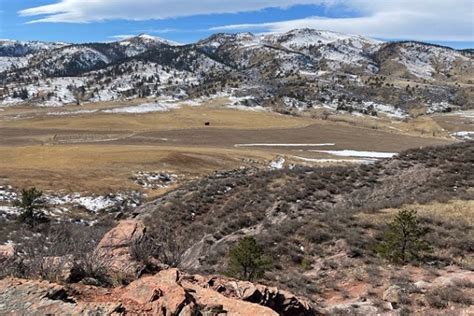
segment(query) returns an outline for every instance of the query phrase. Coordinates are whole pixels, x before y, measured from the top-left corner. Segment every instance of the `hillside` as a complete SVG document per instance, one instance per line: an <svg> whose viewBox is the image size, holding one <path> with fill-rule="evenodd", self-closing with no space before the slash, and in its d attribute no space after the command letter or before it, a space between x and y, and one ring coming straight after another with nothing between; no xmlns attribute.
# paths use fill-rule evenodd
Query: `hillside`
<svg viewBox="0 0 474 316"><path fill-rule="evenodd" d="M294 113L319 108L331 111L358 112L369 115L385 114L395 118L402 118L414 112L430 113L472 108L472 76L474 69L472 55L467 52L418 42L395 42L385 43L360 36L308 29L299 29L282 34L256 35L249 33L231 34L219 33L193 44L181 45L158 38L142 35L116 42L106 43L74 44L6 41L0 42L0 104L5 107L23 103L47 106L142 98L166 100L206 98L225 95L235 97L235 104L248 107L263 106L285 113Z"/></svg>
<svg viewBox="0 0 474 316"><path fill-rule="evenodd" d="M179 236L188 236L185 241L203 253L189 253L200 258L201 265L191 267L213 271L223 265L218 259L226 243L241 235L250 234L260 237L272 254L287 262L294 256L311 256L317 253L321 246L313 243L333 242L340 238L348 242L352 251L361 252L360 245L374 242L365 229L378 229L357 220L360 213L374 214L384 209L401 207L405 205L440 202L444 203L455 199L472 200L473 174L469 171L473 168L474 143L469 142L454 145L405 151L394 158L356 167L346 167L342 166L318 168L297 167L290 169L267 171L248 169L219 172L182 186L159 199L134 211L150 225L164 223L177 230ZM438 252L438 261L455 262L457 258ZM464 243L461 229L458 242ZM188 259L196 265L195 256ZM306 249L302 253L300 245ZM201 244L208 244L203 249Z"/></svg>
<svg viewBox="0 0 474 316"><path fill-rule="evenodd" d="M229 249L245 236L253 236L273 263L258 282L305 298L311 306L304 310L279 310L280 315L349 314L405 313L414 312L434 314L448 311L459 314L472 312L473 216L473 193L474 142L466 142L451 145L408 150L390 159L357 166L315 167L297 167L274 170L250 168L217 172L205 177L185 183L159 198L140 207L122 211L119 218L134 218L123 223L100 239L113 224L110 216L98 215L96 223L90 226L59 222L16 233L14 228L7 237L16 245L0 273L25 278L41 278L57 282L64 279L64 268L72 261L75 265L88 264L101 269L66 273L73 287L62 291L63 302L78 304L89 303L89 308L102 301L97 297L109 297L113 303L144 285L148 292L160 287L165 295L150 298L150 302L165 302L177 279L188 302L202 302L204 288L211 288L225 296L232 295L267 306L280 306L278 295L266 301L262 293L253 295L233 293L226 280L191 276L164 281L163 272L151 277L165 263L191 273L210 275L226 273ZM420 225L426 233L425 239L432 249L403 264L389 262L376 250L384 235L388 222L402 209L417 210ZM6 279L0 286L14 286L20 291L25 281L10 281ZM108 261L89 261L98 256L96 249L104 249ZM40 292L53 285L28 283L31 289ZM125 301L125 312L139 308L134 301ZM98 286L116 286L125 283L127 288L101 290ZM53 258L58 265L36 264ZM7 304L17 304L14 296L4 298ZM120 270L121 274L111 274L111 268ZM136 239L134 233L149 236ZM154 243L161 246L157 249L150 246ZM84 288L84 284L95 285L91 288ZM72 308L76 306L64 305L60 308ZM247 282L244 287L255 288ZM207 290L207 295L218 295Z"/></svg>

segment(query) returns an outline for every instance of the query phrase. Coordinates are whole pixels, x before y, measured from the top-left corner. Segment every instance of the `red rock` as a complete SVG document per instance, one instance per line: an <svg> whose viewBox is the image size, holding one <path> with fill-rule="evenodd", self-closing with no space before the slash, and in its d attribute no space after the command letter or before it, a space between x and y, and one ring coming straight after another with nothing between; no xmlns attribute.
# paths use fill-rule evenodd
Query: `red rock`
<svg viewBox="0 0 474 316"><path fill-rule="evenodd" d="M4 244L6 245L0 245L0 261L3 260L10 258L14 255L14 249L13 245L9 244Z"/></svg>
<svg viewBox="0 0 474 316"><path fill-rule="evenodd" d="M244 301L250 302L269 307L281 314L298 315L311 315L315 313L308 302L295 296L289 292L274 287L270 287L246 281L230 280L219 277L214 277L207 280L207 284L215 290L227 297L237 298Z"/></svg>
<svg viewBox="0 0 474 316"><path fill-rule="evenodd" d="M160 272L152 276L143 277L127 286L126 291L122 297L123 301L132 301L137 304L145 306L152 310L157 315L177 315L183 311L194 311L194 301L192 298L179 283L180 273L177 269L168 269Z"/></svg>
<svg viewBox="0 0 474 316"><path fill-rule="evenodd" d="M76 301L68 295L64 287L44 281L11 279L7 278L0 281L0 315L98 315L115 315L120 309L122 305L118 302L99 303L91 302L84 302Z"/></svg>
<svg viewBox="0 0 474 316"><path fill-rule="evenodd" d="M275 316L279 314L270 308L236 299L227 297L209 288L204 288L197 284L187 281L183 281L183 286L191 292L199 305L210 306L220 304L228 316L236 315L243 316L253 316L257 315L264 316Z"/></svg>
<svg viewBox="0 0 474 316"><path fill-rule="evenodd" d="M142 222L135 220L126 220L120 222L117 226L107 233L104 236L98 245L96 251L97 255L102 257L109 262L111 267L122 272L130 272L136 270L136 264L132 259L130 253L130 247L133 241L141 238L144 236L146 229Z"/></svg>

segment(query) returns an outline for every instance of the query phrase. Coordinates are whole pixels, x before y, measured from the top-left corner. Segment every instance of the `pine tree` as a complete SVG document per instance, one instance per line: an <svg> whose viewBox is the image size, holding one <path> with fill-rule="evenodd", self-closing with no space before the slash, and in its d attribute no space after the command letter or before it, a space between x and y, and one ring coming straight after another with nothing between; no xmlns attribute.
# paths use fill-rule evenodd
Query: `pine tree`
<svg viewBox="0 0 474 316"><path fill-rule="evenodd" d="M20 200L15 201L14 205L20 209L21 213L17 219L21 222L33 226L41 222L45 222L47 220L44 214L41 210L44 206L42 198L43 193L34 187L29 189L23 189Z"/></svg>
<svg viewBox="0 0 474 316"><path fill-rule="evenodd" d="M227 274L228 274L237 278L249 281L260 278L264 275L264 273L271 265L271 259L264 255L263 249L253 237L245 237L237 243L238 244L229 251L229 260L227 270Z"/></svg>
<svg viewBox="0 0 474 316"><path fill-rule="evenodd" d="M377 252L383 257L398 263L406 263L406 262L419 259L420 253L430 251L431 249L430 245L422 238L428 231L420 225L417 218L417 214L415 210L401 210L396 216L393 221L388 224L388 228L384 234L382 242L377 247Z"/></svg>

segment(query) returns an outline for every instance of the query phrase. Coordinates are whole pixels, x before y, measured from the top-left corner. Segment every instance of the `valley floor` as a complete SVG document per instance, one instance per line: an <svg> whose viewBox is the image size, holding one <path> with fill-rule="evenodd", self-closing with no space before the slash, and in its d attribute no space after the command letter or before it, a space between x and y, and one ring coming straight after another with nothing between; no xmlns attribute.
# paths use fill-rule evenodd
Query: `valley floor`
<svg viewBox="0 0 474 316"><path fill-rule="evenodd" d="M2 161L0 168L0 181L18 188L35 185L44 190L93 193L98 194L128 190L142 190L153 196L160 194L165 190L149 190L135 183L131 178L136 172L164 172L177 174L181 181L203 175L216 170L237 168L243 166L268 167L272 160L281 159L283 164L319 164L339 162L361 162L375 157L357 157L357 151L381 153L396 153L406 149L424 146L447 144L454 141L447 130L440 127L443 123L450 127L443 115L434 119L424 117L407 122L395 121L385 118L356 117L347 115L332 116L325 120L319 119L317 114L298 116L288 116L266 111L245 111L225 107L226 100L218 99L201 106L192 106L184 102L172 105L170 110L141 113L103 112L140 105L139 100L126 103L101 103L88 105L83 107L69 106L63 108L13 107L0 112L0 154ZM356 153L355 157L344 157L327 152L350 150Z"/></svg>

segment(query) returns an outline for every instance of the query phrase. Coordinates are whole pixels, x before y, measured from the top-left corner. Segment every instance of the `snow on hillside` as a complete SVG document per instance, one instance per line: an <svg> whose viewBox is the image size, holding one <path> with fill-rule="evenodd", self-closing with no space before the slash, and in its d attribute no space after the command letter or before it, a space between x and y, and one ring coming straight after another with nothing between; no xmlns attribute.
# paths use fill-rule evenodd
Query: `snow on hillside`
<svg viewBox="0 0 474 316"><path fill-rule="evenodd" d="M173 41L169 40L156 36L152 36L145 34L141 34L136 37L145 41L148 41L156 43L161 43L166 44L172 46L179 46L183 44Z"/></svg>
<svg viewBox="0 0 474 316"><path fill-rule="evenodd" d="M318 59L324 59L327 63L328 69L336 70L340 69L342 65L363 66L368 65L369 72L376 72L377 68L373 64L369 56L373 52L377 49L382 42L360 36L328 31L320 31L308 29L300 29L281 34L272 34L263 36L260 40L268 45L279 46L292 50L305 53L307 55L311 55Z"/></svg>
<svg viewBox="0 0 474 316"><path fill-rule="evenodd" d="M125 48L125 54L129 57L133 57L145 52L149 49L161 45L176 46L180 46L181 44L176 42L170 41L159 37L151 36L144 34L133 37L127 38L116 43L121 47Z"/></svg>
<svg viewBox="0 0 474 316"><path fill-rule="evenodd" d="M163 96L174 100L210 98L223 94L244 99L232 105L238 107L242 106L254 110L281 106L290 111L295 112L323 106L336 111L377 116L379 112L394 118L407 117L406 105L421 100L429 113L471 106L460 98L462 86L453 83L464 78L473 67L473 61L455 50L421 43L407 42L384 43L360 36L327 31L301 29L279 34L216 34L195 44L181 45L164 39L143 34L115 42L72 45L56 43L0 41L0 104L4 106L26 103L44 106L58 106L70 103L81 103L142 98L155 99ZM436 85L430 85L415 78L410 90L392 84L410 73L420 78L436 79Z"/></svg>
<svg viewBox="0 0 474 316"><path fill-rule="evenodd" d="M467 62L469 59L461 54L447 48L432 46L428 46L418 43L405 43L401 48L399 57L395 59L405 66L409 72L419 77L429 79L436 73L435 67L440 68L446 71L451 70L457 58Z"/></svg>
<svg viewBox="0 0 474 316"><path fill-rule="evenodd" d="M79 47L71 46L61 50L61 55L57 57L64 63L70 62L75 59L83 66L87 67L87 65L93 65L102 62L106 65L109 61L109 58L105 55L94 49L87 47Z"/></svg>
<svg viewBox="0 0 474 316"><path fill-rule="evenodd" d="M329 31L321 31L309 29L298 29L282 34L273 34L264 36L264 40L269 43L278 44L290 49L308 47L314 45L325 45L337 42L343 42L354 47L361 49L367 45L376 45L382 42L356 35L352 35Z"/></svg>
<svg viewBox="0 0 474 316"><path fill-rule="evenodd" d="M8 57L0 56L0 72L9 70L15 67L15 68L19 68L27 66L29 60L28 57Z"/></svg>
<svg viewBox="0 0 474 316"><path fill-rule="evenodd" d="M25 56L41 52L50 51L57 48L63 47L67 45L66 43L58 42L48 43L50 42L32 41L27 41L5 40L0 40L0 56L9 57L25 57Z"/></svg>

